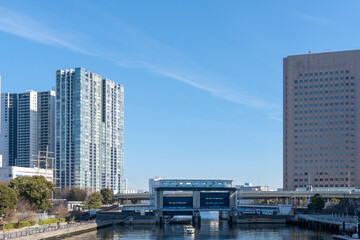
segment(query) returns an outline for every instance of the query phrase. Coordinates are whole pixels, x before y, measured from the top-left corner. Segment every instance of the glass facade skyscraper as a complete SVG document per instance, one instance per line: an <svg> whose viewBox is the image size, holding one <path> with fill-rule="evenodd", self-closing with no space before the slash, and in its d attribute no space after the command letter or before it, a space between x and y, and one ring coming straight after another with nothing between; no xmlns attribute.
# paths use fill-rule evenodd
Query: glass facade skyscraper
<svg viewBox="0 0 360 240"><path fill-rule="evenodd" d="M111 189L115 193L122 191L124 152L123 144L124 134L124 90L123 86L101 76L81 68L66 70L57 70L56 75L56 150L57 178L59 179L56 184L60 187L76 187L98 191L105 187Z"/></svg>

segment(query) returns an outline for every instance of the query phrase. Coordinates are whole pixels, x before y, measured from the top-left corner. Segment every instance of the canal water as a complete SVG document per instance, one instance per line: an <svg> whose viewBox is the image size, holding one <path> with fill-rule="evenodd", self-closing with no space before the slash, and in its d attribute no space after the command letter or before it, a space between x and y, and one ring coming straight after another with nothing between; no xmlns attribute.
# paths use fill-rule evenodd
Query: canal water
<svg viewBox="0 0 360 240"><path fill-rule="evenodd" d="M178 240L182 239L195 240L206 240L211 239L222 240L229 239L252 240L254 239L259 240L287 240L291 239L300 240L331 240L331 234L302 229L295 226L281 225L275 225L271 224L265 225L254 224L250 225L238 225L234 227L231 227L225 222L213 220L203 220L200 229L196 229L196 233L192 235L183 233L183 226L179 225L167 225L162 228L158 226L117 226L101 229L83 234L66 238L66 239L79 240L132 240L136 239L149 240Z"/></svg>
<svg viewBox="0 0 360 240"><path fill-rule="evenodd" d="M66 239L79 240L133 240L137 239L146 240L179 240L183 239L190 240L210 240L208 239L223 240L229 239L233 240L237 239L244 240L287 240L291 239L298 240L330 240L332 235L324 232L318 232L310 230L302 229L296 226L281 224L268 224L264 225L258 224L240 225L236 225L232 227L225 221L218 221L218 214L209 213L205 214L202 214L201 227L197 229L193 235L188 234L184 234L182 225L165 225L161 228L158 226L142 226L136 225L131 226L127 225L123 226L115 226L98 230L66 238Z"/></svg>

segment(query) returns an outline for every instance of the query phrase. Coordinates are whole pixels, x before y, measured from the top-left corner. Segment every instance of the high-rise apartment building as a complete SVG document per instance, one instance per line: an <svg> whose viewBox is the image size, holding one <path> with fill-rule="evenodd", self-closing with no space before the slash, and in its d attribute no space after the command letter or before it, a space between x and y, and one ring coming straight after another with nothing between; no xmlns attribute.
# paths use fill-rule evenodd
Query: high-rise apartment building
<svg viewBox="0 0 360 240"><path fill-rule="evenodd" d="M2 105L1 102L2 104L1 89L1 74L0 76L0 141L1 139L1 135L2 127L1 129L2 120L1 116L2 112L1 107L2 109ZM0 167L4 166L3 165L3 160L2 162L3 157L1 153L1 150L3 146L2 147L2 143L0 143Z"/></svg>
<svg viewBox="0 0 360 240"><path fill-rule="evenodd" d="M21 167L32 167L33 162L32 161L37 154L37 96L37 92L31 90L24 93L17 94L17 157L15 165Z"/></svg>
<svg viewBox="0 0 360 240"><path fill-rule="evenodd" d="M38 92L30 90L23 93L3 93L1 96L1 120L0 147L0 153L3 159L3 166L37 167L37 156L39 151L44 149L48 146L50 151L54 151L55 125L55 91ZM43 167L45 167L45 163L42 163Z"/></svg>
<svg viewBox="0 0 360 240"><path fill-rule="evenodd" d="M17 94L3 93L1 96L1 122L0 145L0 153L2 156L2 166L14 166L17 158L17 99Z"/></svg>
<svg viewBox="0 0 360 240"><path fill-rule="evenodd" d="M360 76L360 50L332 52L291 56L284 58L283 65L283 174L283 189L288 190L293 190L297 188L310 186L317 187L337 188L346 187L360 187L360 179L359 171L360 163L359 140L360 134L359 102L360 94L360 84L356 81Z"/></svg>
<svg viewBox="0 0 360 240"><path fill-rule="evenodd" d="M107 79L103 79L100 75L88 71L82 68L77 68L68 70L58 70L56 73L56 159L58 171L58 177L61 181L56 184L60 187L76 187L93 189L97 191L105 187L112 189L116 194L122 190L124 151L123 147L124 127L124 91L123 86Z"/></svg>
<svg viewBox="0 0 360 240"><path fill-rule="evenodd" d="M108 79L103 79L102 85L102 121L103 126L102 131L103 140L102 150L101 175L103 187L107 187L117 192L123 190L123 180L124 158L124 151L123 147L124 141L124 92L123 86Z"/></svg>
<svg viewBox="0 0 360 240"><path fill-rule="evenodd" d="M37 92L37 114L38 118L37 123L37 150L39 155L43 156L54 157L55 155L55 105L56 98L55 91L50 90L50 91ZM40 168L53 167L50 161L46 164L49 166L45 166L45 162L40 162Z"/></svg>
<svg viewBox="0 0 360 240"><path fill-rule="evenodd" d="M1 135L2 127L1 129L2 120L1 116L2 112L1 107L2 109L2 105L1 102L2 104L1 89L1 74L0 76L0 141L1 139ZM2 149L2 145L0 142L0 167L4 166L3 165L1 150Z"/></svg>

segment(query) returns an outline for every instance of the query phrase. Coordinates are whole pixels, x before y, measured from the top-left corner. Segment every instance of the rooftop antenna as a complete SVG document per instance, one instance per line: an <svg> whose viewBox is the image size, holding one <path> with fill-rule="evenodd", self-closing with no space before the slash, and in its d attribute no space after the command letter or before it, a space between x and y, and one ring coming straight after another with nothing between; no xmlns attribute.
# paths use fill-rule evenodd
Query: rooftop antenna
<svg viewBox="0 0 360 240"><path fill-rule="evenodd" d="M308 53L311 54L311 50L309 50Z"/></svg>

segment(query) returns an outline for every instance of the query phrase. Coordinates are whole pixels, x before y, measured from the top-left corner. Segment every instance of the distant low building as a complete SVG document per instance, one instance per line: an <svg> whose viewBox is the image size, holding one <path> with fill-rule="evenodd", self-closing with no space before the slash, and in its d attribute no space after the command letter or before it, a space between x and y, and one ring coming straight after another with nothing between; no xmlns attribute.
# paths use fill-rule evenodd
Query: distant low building
<svg viewBox="0 0 360 240"><path fill-rule="evenodd" d="M8 166L6 167L1 167L0 170L0 182L9 182L13 179L20 176L26 176L31 177L36 175L40 175L43 176L49 181L53 182L53 170L49 170L38 168L17 167L13 166Z"/></svg>
<svg viewBox="0 0 360 240"><path fill-rule="evenodd" d="M67 205L68 211L81 211L83 207L83 203L84 205L83 201L67 201Z"/></svg>
<svg viewBox="0 0 360 240"><path fill-rule="evenodd" d="M124 194L135 194L139 192L136 190L124 189L126 190L122 190L121 193Z"/></svg>
<svg viewBox="0 0 360 240"><path fill-rule="evenodd" d="M272 190L268 187L270 186L254 186L250 183L246 183L243 185L236 185L236 188L240 191L270 191Z"/></svg>
<svg viewBox="0 0 360 240"><path fill-rule="evenodd" d="M82 201L69 201L66 199L52 199L52 203L54 207L55 206L61 205L66 206L68 211L81 211L83 208L84 202Z"/></svg>

